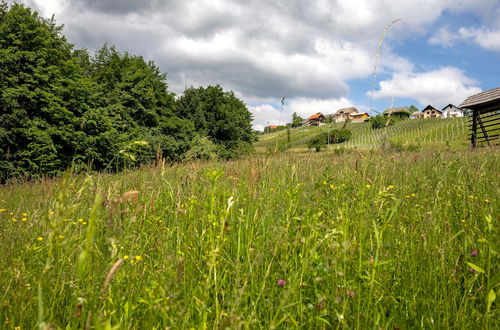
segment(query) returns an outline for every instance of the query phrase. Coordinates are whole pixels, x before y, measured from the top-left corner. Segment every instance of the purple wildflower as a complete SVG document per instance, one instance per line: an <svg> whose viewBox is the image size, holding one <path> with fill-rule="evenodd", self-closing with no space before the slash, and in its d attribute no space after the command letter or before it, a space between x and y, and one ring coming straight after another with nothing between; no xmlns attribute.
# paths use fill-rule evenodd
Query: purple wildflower
<svg viewBox="0 0 500 330"><path fill-rule="evenodd" d="M281 279L277 281L277 284L280 286L284 286L286 283L286 281L282 279Z"/></svg>
<svg viewBox="0 0 500 330"><path fill-rule="evenodd" d="M353 297L355 296L355 292L352 290L348 290L347 293L348 296Z"/></svg>
<svg viewBox="0 0 500 330"><path fill-rule="evenodd" d="M471 256L478 256L478 251L476 250L472 250L474 251L471 251L470 255L471 253Z"/></svg>
<svg viewBox="0 0 500 330"><path fill-rule="evenodd" d="M476 273L477 271L473 268L472 267L467 270L471 273Z"/></svg>

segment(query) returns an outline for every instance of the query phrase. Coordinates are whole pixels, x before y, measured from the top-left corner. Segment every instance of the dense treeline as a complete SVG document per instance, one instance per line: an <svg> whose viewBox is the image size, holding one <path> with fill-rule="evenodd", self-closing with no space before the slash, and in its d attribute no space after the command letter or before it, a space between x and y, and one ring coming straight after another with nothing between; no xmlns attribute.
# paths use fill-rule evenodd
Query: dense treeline
<svg viewBox="0 0 500 330"><path fill-rule="evenodd" d="M0 5L0 181L17 176L35 177L44 174L52 175L71 167L75 169L118 170L126 166L139 165L160 157L175 162L191 157L210 157L231 158L251 150L251 143L256 139L251 127L252 117L245 104L230 92L224 92L220 86L210 86L206 88L189 88L176 100L175 95L169 91L165 76L153 62L146 62L142 57L119 52L113 47L105 45L93 54L74 48L66 39L54 19L44 19L31 9L19 4L8 5L2 1Z"/></svg>

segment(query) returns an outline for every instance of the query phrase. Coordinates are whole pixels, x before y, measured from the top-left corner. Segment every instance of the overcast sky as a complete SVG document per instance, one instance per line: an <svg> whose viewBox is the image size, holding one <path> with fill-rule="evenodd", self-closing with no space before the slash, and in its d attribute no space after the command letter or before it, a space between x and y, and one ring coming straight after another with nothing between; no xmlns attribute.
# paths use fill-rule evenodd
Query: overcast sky
<svg viewBox="0 0 500 330"><path fill-rule="evenodd" d="M468 96L500 85L500 0L492 0L253 0L25 0L21 1L48 18L54 14L57 22L65 26L64 33L76 48L86 48L93 51L105 43L153 61L168 75L169 89L180 95L186 87L219 84L241 97L254 114L254 127L261 130L267 123L276 124L289 122L293 111L306 118L317 112L332 113L342 107L355 106L362 111L376 110L381 111L391 106L415 105L421 109L429 103L440 108L450 103L459 104ZM402 19L388 30L383 45L378 68L372 85L377 46L386 25L396 19ZM283 111L280 102L283 96L287 97Z"/></svg>

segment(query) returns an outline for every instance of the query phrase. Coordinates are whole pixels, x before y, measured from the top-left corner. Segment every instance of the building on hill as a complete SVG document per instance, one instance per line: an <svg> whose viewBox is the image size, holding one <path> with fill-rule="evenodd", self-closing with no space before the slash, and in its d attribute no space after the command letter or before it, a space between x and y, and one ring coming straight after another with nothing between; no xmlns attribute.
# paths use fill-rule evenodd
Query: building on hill
<svg viewBox="0 0 500 330"><path fill-rule="evenodd" d="M384 111L383 114L383 115L390 116L396 116L402 118L410 118L411 112L407 109L404 107L398 107L394 108L390 108Z"/></svg>
<svg viewBox="0 0 500 330"><path fill-rule="evenodd" d="M335 120L333 121L338 122L342 122L351 119L350 117L353 115L358 114L358 110L354 107L347 107L349 108L344 108L340 109L336 112L334 116Z"/></svg>
<svg viewBox="0 0 500 330"><path fill-rule="evenodd" d="M452 104L450 104L448 105L442 109L442 118L447 118L464 117L464 112L461 108L457 107Z"/></svg>
<svg viewBox="0 0 500 330"><path fill-rule="evenodd" d="M437 109L434 107L430 105L427 106L427 107L422 110L423 116L423 118L441 118L443 114L441 110Z"/></svg>
<svg viewBox="0 0 500 330"><path fill-rule="evenodd" d="M368 119L370 117L368 113L358 113L354 114L351 114L349 117L350 121L351 119L353 123L361 123Z"/></svg>
<svg viewBox="0 0 500 330"><path fill-rule="evenodd" d="M325 116L321 113L317 113L317 114L310 116L307 121L306 125L309 126L319 126L323 124L325 120Z"/></svg>

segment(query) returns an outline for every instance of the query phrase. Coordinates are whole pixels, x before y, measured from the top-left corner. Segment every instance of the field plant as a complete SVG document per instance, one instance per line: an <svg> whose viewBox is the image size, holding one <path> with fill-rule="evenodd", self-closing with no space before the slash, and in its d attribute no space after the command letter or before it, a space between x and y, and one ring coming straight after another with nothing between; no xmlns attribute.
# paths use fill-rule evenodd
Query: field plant
<svg viewBox="0 0 500 330"><path fill-rule="evenodd" d="M446 151L424 150L419 153L380 151L324 153L248 157L242 160L223 163L203 162L168 167L162 164L116 175L66 174L57 179L7 184L0 189L0 328L7 329L152 329L285 328L320 329L324 328L393 329L417 328L500 329L497 296L500 292L499 273L500 157L498 148L478 151Z"/></svg>

